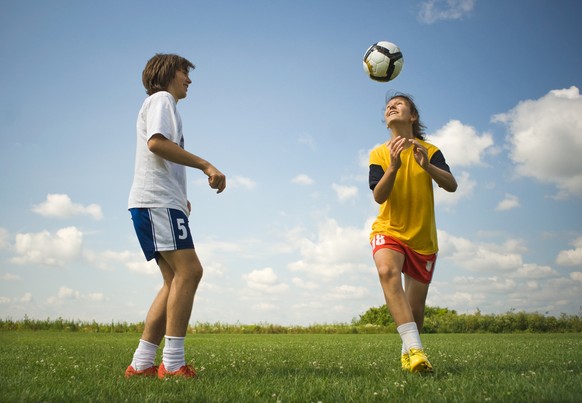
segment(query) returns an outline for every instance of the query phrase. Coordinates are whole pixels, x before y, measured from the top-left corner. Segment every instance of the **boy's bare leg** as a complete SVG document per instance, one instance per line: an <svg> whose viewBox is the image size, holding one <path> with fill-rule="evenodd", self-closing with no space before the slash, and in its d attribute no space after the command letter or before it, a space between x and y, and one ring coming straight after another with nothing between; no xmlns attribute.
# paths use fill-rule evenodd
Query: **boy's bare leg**
<svg viewBox="0 0 582 403"><path fill-rule="evenodd" d="M162 258L167 262L173 273L173 277L167 300L167 304L166 327L165 332L166 336L185 337L192 310L195 293L202 277L203 269L196 253L194 249L181 249L172 251L160 252Z"/></svg>
<svg viewBox="0 0 582 403"><path fill-rule="evenodd" d="M156 296L147 314L143 333L141 338L156 345L160 345L166 331L167 307L167 303L174 275L173 271L167 262L160 256L158 260L158 265L162 274L164 284Z"/></svg>
<svg viewBox="0 0 582 403"><path fill-rule="evenodd" d="M158 262L163 278L163 285L154 300L149 310L147 315L143 332L138 347L134 353L132 362L126 371L125 377L140 376L155 376L158 369L154 364L157 349L161 342L164 336L166 328L166 320L167 302L170 291L173 278L173 272L167 262L159 257Z"/></svg>

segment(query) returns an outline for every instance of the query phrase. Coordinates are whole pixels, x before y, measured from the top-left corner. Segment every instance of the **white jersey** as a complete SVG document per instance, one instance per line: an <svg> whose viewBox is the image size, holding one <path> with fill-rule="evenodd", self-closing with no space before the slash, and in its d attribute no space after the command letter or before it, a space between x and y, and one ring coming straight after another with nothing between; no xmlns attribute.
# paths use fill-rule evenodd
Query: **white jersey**
<svg viewBox="0 0 582 403"><path fill-rule="evenodd" d="M150 151L147 145L148 140L155 134L161 134L169 140L184 148L181 118L176 108L176 102L173 96L165 91L160 91L148 97L144 102L139 113L137 121L137 134L136 155L134 177L129 197L128 208L151 208L160 207L178 209L188 214L187 204L186 167L169 161L156 155Z"/></svg>

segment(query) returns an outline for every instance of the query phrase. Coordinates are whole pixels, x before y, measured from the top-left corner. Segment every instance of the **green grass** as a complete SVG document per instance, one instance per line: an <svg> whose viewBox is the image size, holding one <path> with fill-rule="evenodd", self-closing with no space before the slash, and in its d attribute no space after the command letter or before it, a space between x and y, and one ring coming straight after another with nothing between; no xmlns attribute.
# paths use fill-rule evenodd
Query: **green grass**
<svg viewBox="0 0 582 403"><path fill-rule="evenodd" d="M222 401L277 402L412 401L457 401L461 402L506 401L554 401L559 402L578 401L582 395L582 337L578 334L423 334L423 340L435 369L432 375L414 375L401 372L399 363L400 341L396 334L343 334L259 335L223 334L187 335L186 356L193 360L200 377L195 380L124 379L123 373L130 361L139 337L137 333L80 333L41 331L0 331L0 401L12 402L23 401L106 401L111 402Z"/></svg>

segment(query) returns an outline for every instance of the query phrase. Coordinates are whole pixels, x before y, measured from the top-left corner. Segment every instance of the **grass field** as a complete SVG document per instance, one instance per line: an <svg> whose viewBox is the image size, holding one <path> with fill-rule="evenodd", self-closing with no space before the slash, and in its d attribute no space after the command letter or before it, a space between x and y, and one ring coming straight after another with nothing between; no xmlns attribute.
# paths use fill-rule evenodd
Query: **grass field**
<svg viewBox="0 0 582 403"><path fill-rule="evenodd" d="M200 377L194 380L125 379L122 374L130 361L140 335L133 333L78 333L43 331L0 331L0 400L4 402L31 401L60 402L64 401L155 402L187 401L198 402L257 402L436 401L480 402L487 401L536 402L540 401L579 402L582 395L582 338L579 333L557 334L423 334L423 340L435 369L434 373L426 375L403 374L399 365L400 341L396 334L369 334L235 335L229 334L207 335L189 335L186 342L186 357L193 360Z"/></svg>

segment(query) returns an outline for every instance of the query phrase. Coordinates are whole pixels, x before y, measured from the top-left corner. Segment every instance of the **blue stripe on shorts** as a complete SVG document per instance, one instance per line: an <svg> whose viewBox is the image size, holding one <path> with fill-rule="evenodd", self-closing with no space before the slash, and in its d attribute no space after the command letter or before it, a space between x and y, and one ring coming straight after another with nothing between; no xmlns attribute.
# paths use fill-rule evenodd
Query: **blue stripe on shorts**
<svg viewBox="0 0 582 403"><path fill-rule="evenodd" d="M148 261L157 258L158 252L163 251L169 251L183 249L193 249L194 245L189 227L188 217L181 210L165 208L131 208L130 211L136 233L141 247L145 256Z"/></svg>

